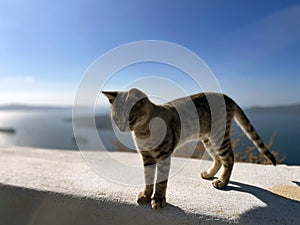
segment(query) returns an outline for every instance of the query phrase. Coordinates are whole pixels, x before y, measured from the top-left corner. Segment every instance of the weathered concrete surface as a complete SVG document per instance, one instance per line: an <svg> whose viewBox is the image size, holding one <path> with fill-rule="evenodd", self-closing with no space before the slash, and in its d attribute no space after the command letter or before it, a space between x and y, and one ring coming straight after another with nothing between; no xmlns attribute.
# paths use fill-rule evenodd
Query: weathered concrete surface
<svg viewBox="0 0 300 225"><path fill-rule="evenodd" d="M275 167L241 163L236 162L229 186L223 191L212 188L211 181L201 179L198 173L209 165L210 161L189 160L185 167L179 170L170 180L167 197L169 204L166 208L157 211L151 210L150 205L138 206L135 201L137 193L142 189L136 186L121 185L110 181L100 176L87 165L80 152L72 151L50 150L12 147L0 149L0 225L21 224L118 224L224 224L228 223L253 224L300 224L300 202L296 200L300 194L300 167L281 165ZM139 154L121 153L112 153L113 157L125 160L137 166L141 165ZM106 168L114 173L120 172L125 177L135 179L136 174L116 168ZM108 154L97 151L93 153L95 161L104 162ZM182 163L184 159L178 158L172 158L172 171L176 170ZM282 194L288 197L282 197L273 193L269 190ZM285 191L293 194L284 194Z"/></svg>

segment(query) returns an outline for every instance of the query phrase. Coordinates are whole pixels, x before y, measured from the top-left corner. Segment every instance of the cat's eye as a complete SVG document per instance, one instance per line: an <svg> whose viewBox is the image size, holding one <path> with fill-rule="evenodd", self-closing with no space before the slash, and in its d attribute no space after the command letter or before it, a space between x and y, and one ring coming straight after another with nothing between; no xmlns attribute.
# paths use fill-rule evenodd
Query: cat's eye
<svg viewBox="0 0 300 225"><path fill-rule="evenodd" d="M129 121L133 121L135 117L134 115L130 115L129 117Z"/></svg>

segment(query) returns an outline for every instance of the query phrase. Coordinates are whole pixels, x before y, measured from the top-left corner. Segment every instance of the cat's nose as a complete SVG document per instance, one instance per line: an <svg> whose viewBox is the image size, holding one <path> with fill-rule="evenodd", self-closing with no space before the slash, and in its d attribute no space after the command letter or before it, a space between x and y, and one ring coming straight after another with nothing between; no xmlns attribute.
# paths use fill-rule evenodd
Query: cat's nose
<svg viewBox="0 0 300 225"><path fill-rule="evenodd" d="M120 131L123 132L127 132L129 128L128 129L128 125L127 127L125 123L124 125L120 125L119 128Z"/></svg>
<svg viewBox="0 0 300 225"><path fill-rule="evenodd" d="M123 128L119 128L119 129L121 132L125 132L125 128L121 127Z"/></svg>

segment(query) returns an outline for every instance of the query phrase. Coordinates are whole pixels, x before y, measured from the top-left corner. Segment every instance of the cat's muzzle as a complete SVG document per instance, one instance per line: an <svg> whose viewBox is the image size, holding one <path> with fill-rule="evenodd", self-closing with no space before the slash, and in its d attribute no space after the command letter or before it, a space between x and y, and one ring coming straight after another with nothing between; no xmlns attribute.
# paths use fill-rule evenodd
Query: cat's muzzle
<svg viewBox="0 0 300 225"><path fill-rule="evenodd" d="M130 132L131 130L129 126L127 125L122 125L124 126L119 126L118 129L122 132Z"/></svg>

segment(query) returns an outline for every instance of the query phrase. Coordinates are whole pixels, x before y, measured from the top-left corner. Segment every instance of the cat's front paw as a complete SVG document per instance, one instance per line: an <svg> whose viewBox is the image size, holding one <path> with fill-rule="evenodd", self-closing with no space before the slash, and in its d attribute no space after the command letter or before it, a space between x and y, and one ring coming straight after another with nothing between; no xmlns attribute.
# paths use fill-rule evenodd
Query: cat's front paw
<svg viewBox="0 0 300 225"><path fill-rule="evenodd" d="M139 205L143 205L149 203L151 200L151 196L147 194L143 191L144 192L140 192L137 197L137 202Z"/></svg>
<svg viewBox="0 0 300 225"><path fill-rule="evenodd" d="M166 198L153 198L151 202L151 206L153 209L157 209L162 208L166 206Z"/></svg>
<svg viewBox="0 0 300 225"><path fill-rule="evenodd" d="M217 179L215 179L212 183L213 186L218 189L222 189L226 187L227 185L227 183Z"/></svg>

